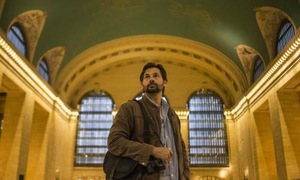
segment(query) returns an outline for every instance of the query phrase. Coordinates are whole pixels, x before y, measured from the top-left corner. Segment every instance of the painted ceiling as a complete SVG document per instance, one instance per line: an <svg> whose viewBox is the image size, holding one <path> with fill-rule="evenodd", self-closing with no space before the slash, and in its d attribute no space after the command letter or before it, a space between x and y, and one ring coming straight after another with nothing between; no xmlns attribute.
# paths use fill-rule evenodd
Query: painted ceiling
<svg viewBox="0 0 300 180"><path fill-rule="evenodd" d="M1 19L1 27L8 28L12 20L21 13L31 10L40 10L47 13L46 21L38 43L34 58L35 63L49 49L58 46L63 46L67 50L63 61L61 65L62 68L75 57L87 49L101 43L127 36L154 34L175 36L188 39L205 44L216 49L232 60L239 67L241 67L235 48L238 44L245 44L254 48L265 58L268 58L266 49L263 38L257 24L255 13L255 8L263 6L269 6L277 8L285 12L289 12L292 18L299 19L300 6L298 0L290 0L286 1L280 0L231 0L227 1L221 0L89 0L85 1L79 0L59 0L55 1L51 0L32 0L28 1L20 0L10 0L5 2Z"/></svg>

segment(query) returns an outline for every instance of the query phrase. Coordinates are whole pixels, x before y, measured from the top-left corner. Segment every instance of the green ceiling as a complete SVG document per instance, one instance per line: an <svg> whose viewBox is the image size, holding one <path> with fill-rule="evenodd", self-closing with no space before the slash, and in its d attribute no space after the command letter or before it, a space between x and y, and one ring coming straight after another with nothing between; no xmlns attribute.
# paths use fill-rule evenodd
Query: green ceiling
<svg viewBox="0 0 300 180"><path fill-rule="evenodd" d="M193 40L211 46L227 56L232 60L241 68L241 65L235 50L235 47L240 44L245 44L254 48L266 59L268 59L266 47L260 31L257 24L254 10L256 7L269 6L277 8L287 13L295 22L298 28L300 24L300 8L299 1L295 0L231 0L227 1L223 0L71 0L6 0L4 5L0 23L1 28L6 31L9 25L14 18L25 11L32 10L41 10L47 12L47 18L39 41L37 45L36 53L34 57L34 63L48 50L58 46L65 46L66 52L62 67L83 51L97 44L111 40L128 36L148 34L158 34L176 36Z"/></svg>

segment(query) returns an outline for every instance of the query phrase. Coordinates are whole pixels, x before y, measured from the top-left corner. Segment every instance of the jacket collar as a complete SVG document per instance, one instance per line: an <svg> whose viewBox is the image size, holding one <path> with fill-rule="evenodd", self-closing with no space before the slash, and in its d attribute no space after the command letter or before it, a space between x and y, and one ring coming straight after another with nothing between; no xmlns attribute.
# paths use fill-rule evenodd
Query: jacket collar
<svg viewBox="0 0 300 180"><path fill-rule="evenodd" d="M146 96L148 95L144 95L142 98L143 101L147 103L145 104L147 104L155 108L160 108L160 106L158 105L152 100L148 97Z"/></svg>

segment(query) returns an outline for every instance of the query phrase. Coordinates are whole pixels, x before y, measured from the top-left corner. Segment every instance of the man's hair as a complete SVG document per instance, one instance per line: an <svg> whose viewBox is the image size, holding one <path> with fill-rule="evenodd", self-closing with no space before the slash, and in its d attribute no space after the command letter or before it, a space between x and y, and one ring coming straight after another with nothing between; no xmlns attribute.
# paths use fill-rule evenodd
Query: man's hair
<svg viewBox="0 0 300 180"><path fill-rule="evenodd" d="M164 80L168 81L167 80L167 75L166 71L163 66L164 65L153 63L155 62L150 62L148 63L144 66L142 71L140 75L140 81L143 81L145 71L150 68L157 68L159 69L163 79Z"/></svg>

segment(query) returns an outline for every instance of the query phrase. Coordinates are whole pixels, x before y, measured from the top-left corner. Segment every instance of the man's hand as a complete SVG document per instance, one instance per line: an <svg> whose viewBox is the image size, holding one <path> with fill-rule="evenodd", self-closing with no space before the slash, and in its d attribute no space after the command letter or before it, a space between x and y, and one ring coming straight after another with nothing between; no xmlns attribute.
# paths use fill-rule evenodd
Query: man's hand
<svg viewBox="0 0 300 180"><path fill-rule="evenodd" d="M173 153L172 152L169 148L163 147L155 147L153 150L152 155L157 158L163 160L167 162L169 162L172 157Z"/></svg>

